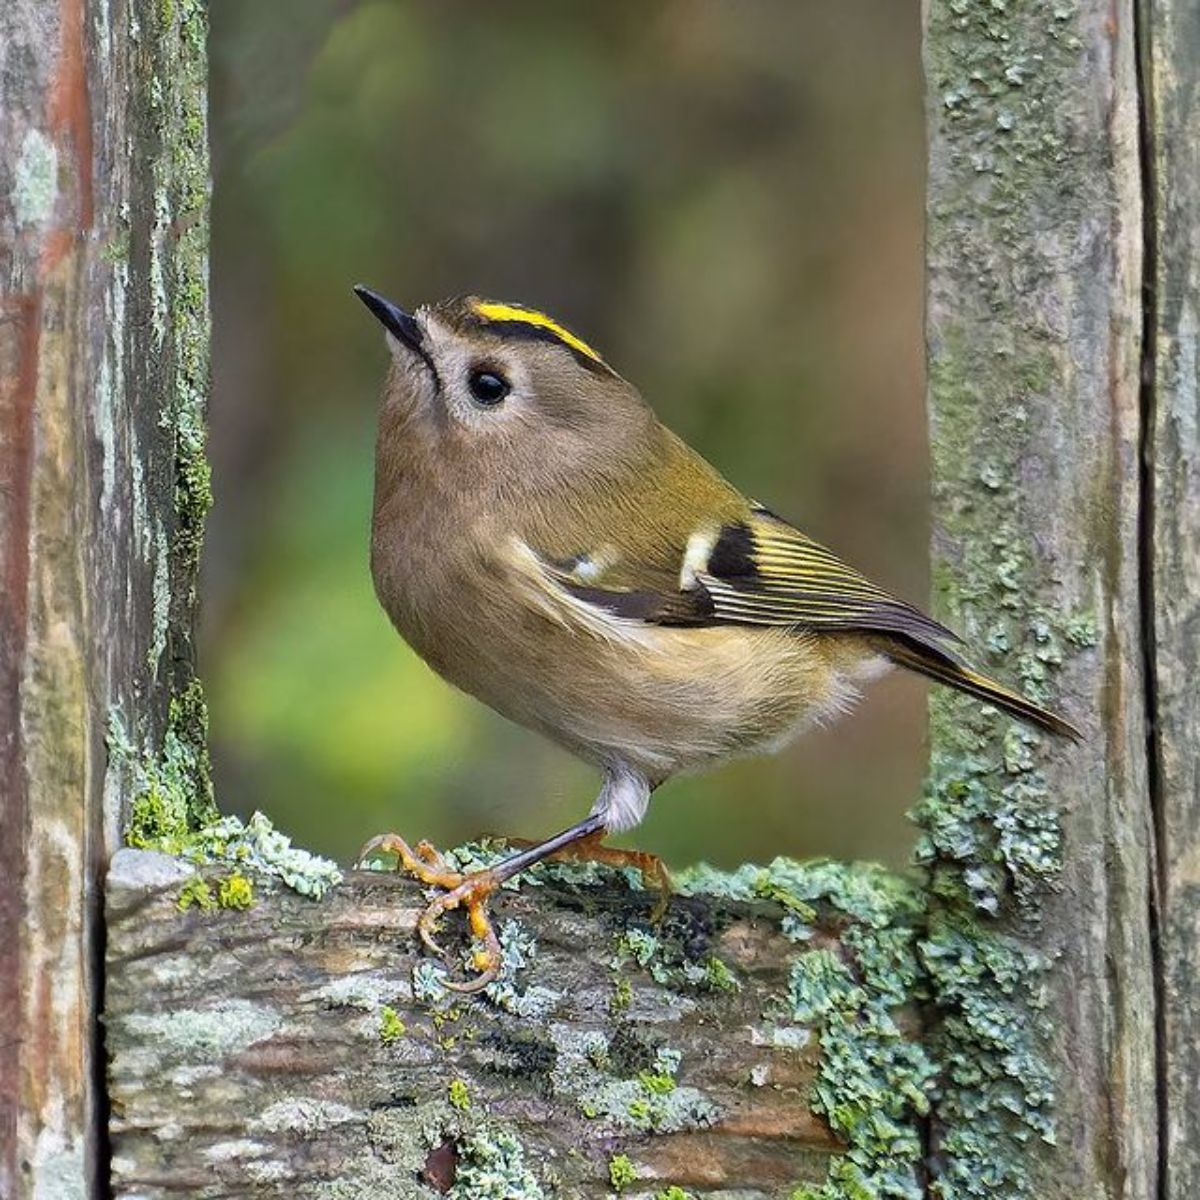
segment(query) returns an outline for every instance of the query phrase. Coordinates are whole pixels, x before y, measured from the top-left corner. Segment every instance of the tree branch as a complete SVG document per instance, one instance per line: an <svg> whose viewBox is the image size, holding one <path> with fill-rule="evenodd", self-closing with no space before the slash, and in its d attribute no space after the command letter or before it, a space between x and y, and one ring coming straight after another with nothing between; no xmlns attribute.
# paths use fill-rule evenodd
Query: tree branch
<svg viewBox="0 0 1200 1200"><path fill-rule="evenodd" d="M661 928L646 925L652 898L624 886L620 873L602 872L602 883L571 883L572 869L549 867L543 884L501 894L494 903L511 967L483 996L466 998L438 987L436 962L421 953L413 929L425 899L415 884L391 873L356 872L319 903L267 884L248 911L220 909L221 874L151 852L122 850L114 860L108 891L107 1035L115 1197L333 1196L476 1196L601 1195L623 1178L631 1195L676 1186L707 1195L734 1187L740 1197L777 1197L807 1184L817 1191L843 1147L814 1107L846 1106L833 1120L855 1140L872 1120L898 1115L896 1135L919 1154L919 1114L909 1101L912 1013L885 1029L915 972L912 894L905 883L875 869L777 863L767 870L706 878L712 893L675 897ZM478 1181L489 1169L514 1190L486 1191ZM464 929L457 920L443 931L447 946L463 945ZM836 1080L821 1068L833 1056L840 1064ZM848 1071L846 1042L861 1061ZM857 1089L837 1096L838 1080Z"/></svg>

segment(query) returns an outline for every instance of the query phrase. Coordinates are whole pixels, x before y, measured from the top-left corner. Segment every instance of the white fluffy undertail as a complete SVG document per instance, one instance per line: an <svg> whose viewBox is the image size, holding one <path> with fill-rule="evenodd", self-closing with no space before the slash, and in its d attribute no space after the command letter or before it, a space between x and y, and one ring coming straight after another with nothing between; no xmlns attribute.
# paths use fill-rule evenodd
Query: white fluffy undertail
<svg viewBox="0 0 1200 1200"><path fill-rule="evenodd" d="M611 833L622 833L634 828L641 823L645 815L652 790L648 780L642 774L623 762L617 762L608 767L603 785L591 812L603 818L607 830Z"/></svg>

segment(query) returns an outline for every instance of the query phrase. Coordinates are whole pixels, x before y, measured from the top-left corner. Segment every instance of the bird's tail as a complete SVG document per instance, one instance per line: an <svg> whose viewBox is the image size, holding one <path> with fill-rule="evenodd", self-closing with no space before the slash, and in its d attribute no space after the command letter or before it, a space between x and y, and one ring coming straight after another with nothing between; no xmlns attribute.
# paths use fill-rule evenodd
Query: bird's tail
<svg viewBox="0 0 1200 1200"><path fill-rule="evenodd" d="M945 652L926 646L896 639L889 639L880 649L891 661L998 707L1023 720L1059 736L1081 741L1083 736L1078 729L1063 718L1014 691L979 673Z"/></svg>

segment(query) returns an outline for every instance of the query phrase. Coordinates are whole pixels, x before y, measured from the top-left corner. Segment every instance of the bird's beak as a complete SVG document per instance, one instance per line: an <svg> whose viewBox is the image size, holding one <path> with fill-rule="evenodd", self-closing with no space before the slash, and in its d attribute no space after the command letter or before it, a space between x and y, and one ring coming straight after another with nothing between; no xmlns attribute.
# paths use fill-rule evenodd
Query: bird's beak
<svg viewBox="0 0 1200 1200"><path fill-rule="evenodd" d="M387 299L363 285L359 284L352 289L358 297L386 329L390 333L409 349L423 358L428 359L424 346L422 330L414 317Z"/></svg>

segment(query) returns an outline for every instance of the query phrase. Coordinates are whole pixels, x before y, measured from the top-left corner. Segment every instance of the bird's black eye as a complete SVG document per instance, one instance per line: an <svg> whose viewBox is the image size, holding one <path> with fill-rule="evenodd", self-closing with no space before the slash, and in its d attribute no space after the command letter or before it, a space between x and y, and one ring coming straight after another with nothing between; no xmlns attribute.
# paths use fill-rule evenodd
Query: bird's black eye
<svg viewBox="0 0 1200 1200"><path fill-rule="evenodd" d="M477 369L471 372L468 382L469 389L476 402L484 406L491 407L500 404L511 390L510 384L504 377L493 371Z"/></svg>

